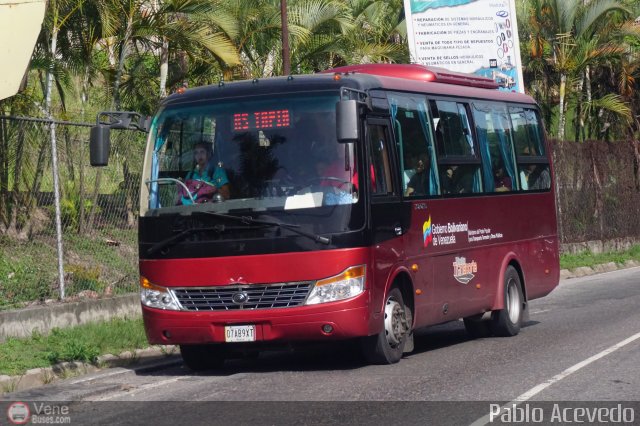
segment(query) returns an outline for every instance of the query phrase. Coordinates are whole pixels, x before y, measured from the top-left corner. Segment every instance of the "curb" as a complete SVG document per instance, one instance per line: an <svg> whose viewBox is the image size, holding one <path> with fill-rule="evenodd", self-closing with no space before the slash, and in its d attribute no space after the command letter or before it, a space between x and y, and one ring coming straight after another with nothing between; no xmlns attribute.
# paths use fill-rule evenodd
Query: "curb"
<svg viewBox="0 0 640 426"><path fill-rule="evenodd" d="M605 264L599 264L592 267L579 267L571 270L563 269L560 272L560 280L576 278L598 274L608 272L636 267L640 267L640 262L633 260L627 260L624 264L620 265L614 262L610 262Z"/></svg>
<svg viewBox="0 0 640 426"><path fill-rule="evenodd" d="M124 352L119 355L106 354L98 357L95 363L73 362L65 362L48 367L31 369L22 375L12 376L0 375L0 395L36 388L72 377L84 375L105 369L118 367L129 368L133 371L150 371L182 363L177 346L156 346L143 349Z"/></svg>
<svg viewBox="0 0 640 426"><path fill-rule="evenodd" d="M56 302L51 304L29 306L24 308L4 311L0 311L0 343L10 337L30 337L35 330L42 334L49 334L53 328L65 328L98 321L105 321L115 317L124 318L133 318L141 316L139 293L130 294L99 299L90 299L75 301Z"/></svg>

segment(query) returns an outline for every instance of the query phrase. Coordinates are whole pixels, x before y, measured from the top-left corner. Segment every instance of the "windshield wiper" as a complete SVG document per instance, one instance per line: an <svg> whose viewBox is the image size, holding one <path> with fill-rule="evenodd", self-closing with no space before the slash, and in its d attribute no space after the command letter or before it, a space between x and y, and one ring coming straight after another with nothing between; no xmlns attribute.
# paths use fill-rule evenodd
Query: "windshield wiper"
<svg viewBox="0 0 640 426"><path fill-rule="evenodd" d="M218 224L211 227L188 227L174 235L158 242L149 248L146 253L150 255L169 246L174 244L189 235L193 233L210 231L214 231L218 233L224 232L226 230L237 229L239 228L225 226L224 224ZM241 229L247 229L245 226Z"/></svg>
<svg viewBox="0 0 640 426"><path fill-rule="evenodd" d="M222 218L234 220L246 224L264 225L265 226L277 227L287 229L302 236L312 239L313 241L327 245L331 242L330 238L315 234L299 229L301 225L290 224L277 221L271 221L267 220L255 219L249 216L239 216L229 215L216 212L206 211L200 213L211 215Z"/></svg>

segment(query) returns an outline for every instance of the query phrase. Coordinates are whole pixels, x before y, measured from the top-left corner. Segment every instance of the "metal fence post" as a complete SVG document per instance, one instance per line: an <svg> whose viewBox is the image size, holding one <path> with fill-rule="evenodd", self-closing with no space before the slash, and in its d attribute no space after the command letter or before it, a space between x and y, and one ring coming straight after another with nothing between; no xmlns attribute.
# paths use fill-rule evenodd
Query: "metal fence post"
<svg viewBox="0 0 640 426"><path fill-rule="evenodd" d="M54 188L55 219L56 223L57 254L58 258L58 270L60 290L60 299L64 301L65 295L64 268L63 259L62 225L61 222L60 194L58 169L55 120L50 122L50 123L52 158L52 168Z"/></svg>

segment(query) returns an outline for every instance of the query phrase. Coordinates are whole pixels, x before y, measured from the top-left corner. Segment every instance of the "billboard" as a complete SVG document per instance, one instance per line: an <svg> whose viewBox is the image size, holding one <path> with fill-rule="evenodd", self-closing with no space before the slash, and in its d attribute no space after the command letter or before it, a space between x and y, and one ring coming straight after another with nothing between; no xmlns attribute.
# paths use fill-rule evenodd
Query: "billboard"
<svg viewBox="0 0 640 426"><path fill-rule="evenodd" d="M0 100L16 94L29 63L36 42L40 32L45 12L46 0L0 0Z"/></svg>
<svg viewBox="0 0 640 426"><path fill-rule="evenodd" d="M475 74L491 78L499 84L500 90L524 92L518 35L514 0L404 0L408 40L412 63L442 67L455 71Z"/></svg>

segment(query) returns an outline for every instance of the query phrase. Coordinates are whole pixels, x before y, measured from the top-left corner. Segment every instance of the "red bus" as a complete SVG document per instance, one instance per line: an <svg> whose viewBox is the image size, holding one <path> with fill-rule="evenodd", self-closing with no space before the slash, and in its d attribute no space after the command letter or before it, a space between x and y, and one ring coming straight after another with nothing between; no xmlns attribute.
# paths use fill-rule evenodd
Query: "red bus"
<svg viewBox="0 0 640 426"><path fill-rule="evenodd" d="M533 99L523 94L500 92L492 80L414 65L362 65L335 69L325 73L224 83L190 90L167 97L151 124L141 186L139 233L139 260L142 309L147 336L151 344L179 345L186 366L195 370L217 367L237 349L258 350L268 344L358 339L368 362L394 363L413 348L413 329L462 319L470 334L516 335L521 328L529 300L547 295L559 282L559 259L553 175L540 114ZM106 163L109 125L99 125L92 132L92 162Z"/></svg>

